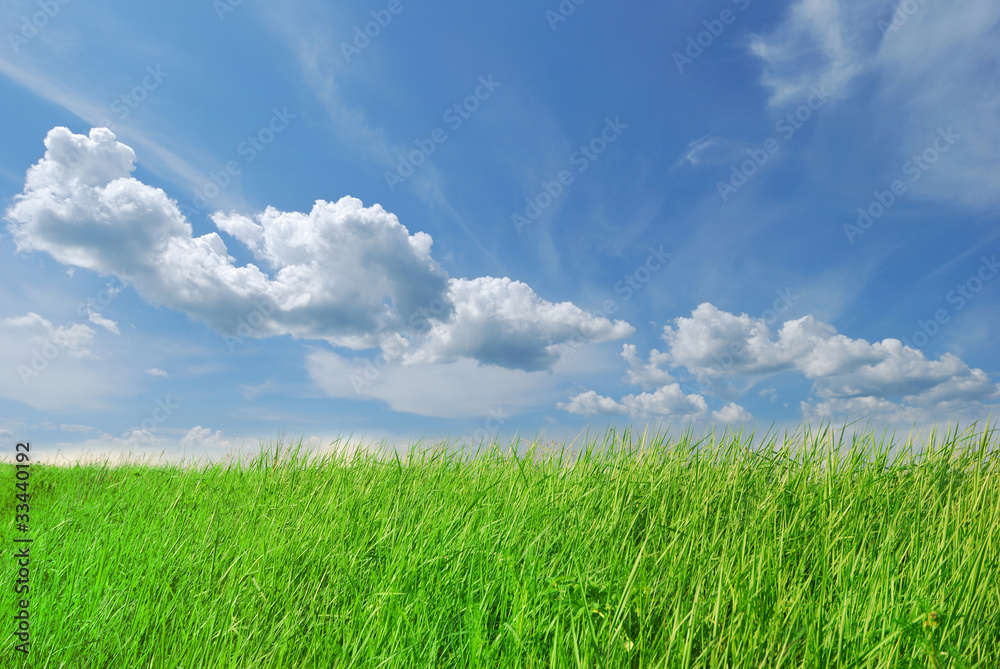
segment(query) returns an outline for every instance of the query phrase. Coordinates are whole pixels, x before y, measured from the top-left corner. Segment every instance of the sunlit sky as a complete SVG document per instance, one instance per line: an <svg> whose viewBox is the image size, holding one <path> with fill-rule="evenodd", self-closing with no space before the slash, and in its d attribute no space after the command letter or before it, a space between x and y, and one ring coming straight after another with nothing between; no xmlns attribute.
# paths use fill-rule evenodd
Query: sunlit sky
<svg viewBox="0 0 1000 669"><path fill-rule="evenodd" d="M341 434L403 443L445 435L466 442L518 434L560 439L614 425L697 427L863 421L892 425L984 419L1000 406L1000 275L997 215L1000 210L1000 5L992 0L918 1L665 2L635 8L599 0L531 3L240 1L149 3L9 0L0 7L0 198L0 436L71 458L85 452L178 453L213 456L283 435L321 446Z"/></svg>

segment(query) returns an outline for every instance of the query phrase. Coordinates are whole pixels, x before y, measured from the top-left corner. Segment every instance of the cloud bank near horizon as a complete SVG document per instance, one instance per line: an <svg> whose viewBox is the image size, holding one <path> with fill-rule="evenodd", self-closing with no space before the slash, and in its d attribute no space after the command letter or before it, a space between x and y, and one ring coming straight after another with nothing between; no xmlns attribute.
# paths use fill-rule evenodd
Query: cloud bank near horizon
<svg viewBox="0 0 1000 669"><path fill-rule="evenodd" d="M921 352L891 337L875 343L840 335L834 327L811 316L785 321L775 333L764 319L729 313L706 302L694 309L690 317L677 317L673 326L665 326L661 338L667 346L664 352L652 348L647 362L640 359L634 345L625 344L621 356L629 365L627 380L645 391L615 400L588 389L557 406L571 413L592 416L670 417L688 420L713 419L722 422L746 422L753 417L734 401L709 414L706 396L740 395L733 381L742 381L747 389L766 378L787 372L812 382L812 400L799 403L804 419L865 415L892 420L916 420L987 408L987 403L1000 401L1000 385L993 383L982 369L974 369L949 352L932 361ZM675 374L682 370L694 381L682 382Z"/></svg>

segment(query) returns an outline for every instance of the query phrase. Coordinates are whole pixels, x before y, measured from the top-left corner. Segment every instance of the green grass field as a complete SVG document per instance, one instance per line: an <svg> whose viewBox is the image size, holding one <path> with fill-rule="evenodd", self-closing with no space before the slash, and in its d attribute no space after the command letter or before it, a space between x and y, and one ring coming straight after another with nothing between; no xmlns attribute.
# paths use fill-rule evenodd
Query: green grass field
<svg viewBox="0 0 1000 669"><path fill-rule="evenodd" d="M976 427L894 440L884 433L831 429L787 435L641 436L611 432L578 446L528 445L483 447L475 456L442 446L414 449L402 458L365 451L315 458L275 445L251 462L197 467L78 465L74 467L31 465L30 666L86 668L551 667L1000 667L1000 429ZM0 470L9 492L2 497L3 668L23 666L14 648L15 577L14 470L8 463Z"/></svg>

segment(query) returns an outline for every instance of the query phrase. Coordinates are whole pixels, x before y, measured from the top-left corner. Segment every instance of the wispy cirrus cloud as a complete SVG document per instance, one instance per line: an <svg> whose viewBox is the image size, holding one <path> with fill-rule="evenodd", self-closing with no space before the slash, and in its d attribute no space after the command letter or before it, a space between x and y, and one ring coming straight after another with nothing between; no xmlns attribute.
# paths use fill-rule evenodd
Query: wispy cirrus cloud
<svg viewBox="0 0 1000 669"><path fill-rule="evenodd" d="M901 164L912 155L920 155L939 128L953 127L964 139L950 152L948 159L911 188L920 195L956 201L965 206L978 207L995 205L1000 199L995 185L1000 177L1000 129L995 122L1000 110L1000 90L995 84L995 64L1000 57L1000 5L989 0L959 0L951 3L919 2L899 3L894 0L867 0L859 3L840 0L795 0L783 21L770 33L753 36L749 49L763 64L761 84L772 92L769 103L773 107L801 101L814 86L827 89L833 98L851 98L853 103L867 106L878 133L896 141L898 152L891 162ZM875 85L869 98L852 97L858 80L864 77Z"/></svg>

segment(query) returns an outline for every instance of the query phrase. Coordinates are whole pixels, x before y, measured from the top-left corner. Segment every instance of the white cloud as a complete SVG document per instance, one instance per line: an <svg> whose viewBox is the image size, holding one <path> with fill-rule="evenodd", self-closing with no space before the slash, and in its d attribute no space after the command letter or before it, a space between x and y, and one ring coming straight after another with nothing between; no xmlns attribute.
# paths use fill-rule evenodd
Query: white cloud
<svg viewBox="0 0 1000 669"><path fill-rule="evenodd" d="M116 322L109 319L104 318L98 313L88 308L88 317L90 322L100 326L112 333L117 335L120 334L119 329Z"/></svg>
<svg viewBox="0 0 1000 669"><path fill-rule="evenodd" d="M165 193L129 177L136 155L107 129L93 129L88 138L57 127L46 136L46 156L29 170L24 192L7 211L11 232L20 250L43 250L61 262L107 274L119 273L151 302L182 311L221 332L235 333L240 323L255 314L264 315L254 336L284 334L325 339L344 346L375 345L380 330L401 328L403 315L442 295L447 285L444 273L429 257L429 238L422 234L411 237L395 217L378 207L365 209L357 199L345 198L337 203L318 201L310 214L286 213L269 208L253 222L244 217L216 215L217 224L243 241L276 273L273 280L254 265L234 267L217 232L194 238L191 225Z"/></svg>
<svg viewBox="0 0 1000 669"><path fill-rule="evenodd" d="M609 415L629 414L633 418L655 417L660 418L674 418L693 421L703 418L707 411L707 403L702 396L695 394L685 395L678 383L672 383L656 389L654 392L645 392L637 395L631 394L623 397L619 403L608 397L602 396L591 390L578 394L568 402L557 403L557 408L571 413L589 416L596 414Z"/></svg>
<svg viewBox="0 0 1000 669"><path fill-rule="evenodd" d="M146 373L153 376L157 376L166 378L170 375L165 371L161 369L157 368L151 368L146 370Z"/></svg>
<svg viewBox="0 0 1000 669"><path fill-rule="evenodd" d="M67 432L83 433L92 431L94 428L91 426L79 424L55 424L45 421L41 423L43 428Z"/></svg>
<svg viewBox="0 0 1000 669"><path fill-rule="evenodd" d="M954 355L944 354L937 360L928 360L921 351L906 346L894 338L872 343L838 334L833 326L817 321L811 316L785 322L774 337L762 319L752 319L745 314L737 316L720 310L707 302L692 311L692 318L675 318L675 327L665 327L663 338L669 345L668 353L672 365L680 365L699 378L726 376L757 376L793 369L814 382L814 389L822 398L883 397L903 398L909 404L928 407L952 400L984 401L998 398L998 386L991 383L982 370L972 369Z"/></svg>
<svg viewBox="0 0 1000 669"><path fill-rule="evenodd" d="M1000 89L996 85L995 67L1000 57L1000 4L991 0L956 0L947 3L925 2L912 15L901 11L905 3L900 3L898 10L905 22L886 34L874 61L881 77L878 99L880 125L888 131L897 133L900 126L913 130L900 137L900 155L905 160L932 147L939 128L952 128L960 137L913 188L928 197L958 202L976 209L996 204L1000 197L1000 126L996 121L1000 113Z"/></svg>
<svg viewBox="0 0 1000 669"><path fill-rule="evenodd" d="M98 75L96 81L86 81L86 74L95 72L94 68L84 66L81 71L70 73L64 68L42 63L35 67L28 59L18 57L13 62L0 55L0 72L42 99L59 106L88 123L96 125L109 123L109 109L104 101L97 103L91 99L93 91L99 89L110 80L107 76ZM161 176L176 177L193 188L204 186L204 171L195 167L154 139L155 133L142 132L137 126L140 116L134 114L127 118L114 121L119 136L127 136L130 142L140 147L148 160L143 166ZM61 35L55 24L65 27L76 22L61 22L51 22L38 38L57 44L63 42L78 43L79 25L71 28L72 35ZM52 72L59 72L66 81L51 76ZM46 50L41 52L55 53L59 50ZM189 154L192 147L184 147ZM67 55L63 54L59 58L65 60ZM33 50L36 56L41 53L37 50ZM202 163L207 159L202 155Z"/></svg>
<svg viewBox="0 0 1000 669"><path fill-rule="evenodd" d="M218 462L227 456L240 453L257 453L256 442L248 444L244 441L225 436L221 431L213 431L198 425L187 430L178 431L179 437L137 429L128 434L119 436L99 431L96 437L77 442L65 442L33 446L32 451L37 461L63 465L81 462L108 462L116 465L121 462L168 463L192 462L207 459Z"/></svg>
<svg viewBox="0 0 1000 669"><path fill-rule="evenodd" d="M432 362L452 362L461 357L469 357L484 363L528 371L536 371L549 368L572 343L599 342L625 337L634 333L634 328L626 323L593 316L568 302L555 304L541 298L526 284L506 278L483 277L474 280L451 279L448 297L456 308L449 320L433 324L424 344L405 358L408 364Z"/></svg>
<svg viewBox="0 0 1000 669"><path fill-rule="evenodd" d="M350 399L383 401L394 411L441 417L486 417L491 410L502 410L510 416L551 406L564 394L564 388L613 370L614 358L597 346L591 350L570 352L553 365L551 371L532 371L480 365L472 359L461 358L452 362L420 363L403 363L402 356L377 355L373 360L350 359L325 350L316 350L307 356L306 367L311 377L327 396Z"/></svg>
<svg viewBox="0 0 1000 669"><path fill-rule="evenodd" d="M106 363L92 350L96 330L82 323L57 326L36 313L30 312L25 315L0 320L0 396L43 410L54 410L70 407L96 408L101 406L101 398L121 391L121 384L111 375L107 375Z"/></svg>
<svg viewBox="0 0 1000 669"><path fill-rule="evenodd" d="M379 336L401 331L418 331L411 316L446 298L447 275L430 256L432 239L422 231L411 235L398 219L378 205L365 208L358 199L346 197L335 203L317 201L310 213L282 212L269 207L254 220L237 214L215 214L212 219L220 228L248 246L257 259L276 274L274 281L265 278L260 292L279 307L271 317L274 334L289 333L301 338L324 338L334 344L361 349L377 345Z"/></svg>
<svg viewBox="0 0 1000 669"><path fill-rule="evenodd" d="M688 143L688 151L675 163L674 167L682 166L685 162L694 167L728 165L739 157L745 157L743 152L747 147L746 143L717 136L708 135Z"/></svg>
<svg viewBox="0 0 1000 669"><path fill-rule="evenodd" d="M270 455L274 454L275 441L254 436L247 437L197 425L195 427L152 433L139 430L119 436L100 431L93 437L82 441L46 442L32 442L32 461L66 466L80 462L107 462L113 465L125 462L153 464L204 464L208 461L219 463L234 463L239 459L246 463L260 455L263 446ZM332 434L302 436L300 455L312 457L335 453L348 457L357 452L385 454L382 444L403 454L408 450L406 437L389 433L375 432L360 436ZM281 440L282 449L298 447L299 437L291 441Z"/></svg>
<svg viewBox="0 0 1000 669"><path fill-rule="evenodd" d="M928 419L927 414L914 407L907 407L899 403L875 397L861 397L846 399L833 399L816 402L800 401L800 407L804 421L831 421L841 419L855 419L859 417L866 417L887 423L906 423L921 422Z"/></svg>
<svg viewBox="0 0 1000 669"><path fill-rule="evenodd" d="M69 356L77 358L97 358L87 347L93 339L94 333L93 329L83 324L75 324L67 326L54 326L51 322L34 312L30 312L23 316L7 318L0 321L0 325L12 329L18 329L28 335L27 344L40 349L51 349L55 351L65 351ZM55 357L56 353L49 354L48 351L39 351L47 358Z"/></svg>
<svg viewBox="0 0 1000 669"><path fill-rule="evenodd" d="M702 396L695 394L684 394L678 383L672 383L656 389L653 393L646 392L636 395L628 395L623 398L622 402L632 417L671 417L693 419L701 418L708 410L706 400Z"/></svg>
<svg viewBox="0 0 1000 669"><path fill-rule="evenodd" d="M335 203L318 200L309 213L283 212L271 207L252 217L234 213L217 213L211 217L219 229L246 245L260 265L235 266L221 235L213 232L195 238L192 226L165 192L131 178L136 154L106 129L94 128L87 137L57 127L47 134L45 156L29 170L23 192L5 214L19 251L44 251L63 263L121 277L150 302L178 310L226 335L261 337L287 334L304 339L322 339L338 346L361 350L405 337L414 338L407 362L449 362L465 356L483 363L524 370L546 369L561 357L563 346L581 333L592 342L618 338L634 332L630 325L592 316L571 304L546 302L524 284L506 278L450 279L430 254L433 239L421 231L411 235L398 219L378 205L365 208L357 198L345 197ZM92 313L90 320L109 329L117 325Z"/></svg>
<svg viewBox="0 0 1000 669"><path fill-rule="evenodd" d="M224 436L221 430L216 430L214 433L211 429L197 426L188 431L180 441L181 448L192 449L198 451L227 451L235 447L235 444Z"/></svg>
<svg viewBox="0 0 1000 669"><path fill-rule="evenodd" d="M924 417L981 413L1000 398L1000 388L981 369L973 369L951 353L934 360L892 338L873 343L840 335L833 326L815 320L812 315L784 322L775 334L764 320L725 312L706 302L694 309L690 318L680 317L664 329L663 338L668 346L666 353L653 349L648 363L639 359L633 346L625 345L622 356L630 365L629 382L644 387L660 384L653 392L625 396L618 402L589 391L558 407L576 413L595 412L598 406L620 406L634 416L650 415L700 418L708 409L703 395L685 393L661 365L682 369L713 389L724 379L741 378L753 380L781 372L794 372L813 382L812 390L818 401L802 403L804 416L820 417L877 411L892 418L920 415ZM728 422L750 420L750 413L733 402L711 414L716 421ZM767 389L759 393L777 399L774 389Z"/></svg>
<svg viewBox="0 0 1000 669"><path fill-rule="evenodd" d="M724 423L731 423L748 422L753 420L752 415L742 407L734 403L730 403L721 409L713 412L712 415L716 421Z"/></svg>
<svg viewBox="0 0 1000 669"><path fill-rule="evenodd" d="M631 344L624 344L621 356L632 367L627 372L627 377L630 383L646 390L665 385L674 381L673 377L665 370L661 369L660 365L669 361L670 356L655 349L650 352L649 362L645 363L638 357L636 347Z"/></svg>
<svg viewBox="0 0 1000 669"><path fill-rule="evenodd" d="M702 380L725 373L745 373L777 371L790 365L787 357L770 342L771 333L764 320L755 320L746 315L737 316L720 310L707 302L699 305L692 313L691 318L679 317L675 319L675 327L664 327L663 339L668 345L668 355L672 365L684 366Z"/></svg>
<svg viewBox="0 0 1000 669"><path fill-rule="evenodd" d="M256 8L263 26L277 35L298 61L302 78L329 116L331 129L355 157L364 156L366 160L392 172L399 165L399 155L411 150L410 137L392 139L385 129L372 124L364 110L351 104L342 94L343 90L360 84L369 90L373 83L370 77L346 60L342 48L343 40L329 30L327 26L349 26L354 19L337 4L313 0L307 0L278 6L262 5ZM483 258L491 260L494 266L502 265L470 228L464 217L451 205L445 193L443 176L429 160L405 181L423 199L451 218L464 232Z"/></svg>
<svg viewBox="0 0 1000 669"><path fill-rule="evenodd" d="M753 37L749 51L763 63L762 84L771 90L771 106L804 101L812 87L826 87L833 98L849 95L851 82L864 72L877 83L870 101L860 101L874 131L880 138L895 139L899 146L895 156L885 156L898 165L930 148L939 129L951 128L961 139L916 183L906 183L912 191L976 208L996 204L1000 177L1000 127L995 123L1000 110L1000 88L995 86L994 66L1000 56L1000 4L992 0L956 0L947 3L887 0L794 0L784 21L770 33Z"/></svg>
<svg viewBox="0 0 1000 669"><path fill-rule="evenodd" d="M610 398L598 395L595 391L589 390L574 397L567 403L559 402L557 408L571 413L589 416L596 414L607 415L617 415L626 413L628 409L622 404L616 402Z"/></svg>
<svg viewBox="0 0 1000 669"><path fill-rule="evenodd" d="M814 86L834 97L841 95L849 82L865 68L864 53L872 48L870 35L876 24L877 17L891 4L889 0L863 0L859 2L845 3L838 0L799 0L791 6L784 22L768 35L755 35L750 44L750 52L764 62L763 84L772 90L770 105L775 106L806 100Z"/></svg>

